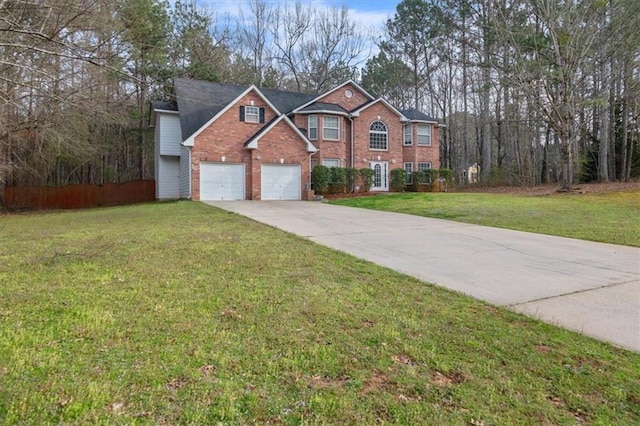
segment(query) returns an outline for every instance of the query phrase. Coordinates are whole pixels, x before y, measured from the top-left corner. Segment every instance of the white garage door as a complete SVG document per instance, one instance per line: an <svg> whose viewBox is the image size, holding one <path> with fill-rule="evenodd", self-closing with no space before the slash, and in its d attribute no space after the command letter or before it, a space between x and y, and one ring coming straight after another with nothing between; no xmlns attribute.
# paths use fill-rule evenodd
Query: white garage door
<svg viewBox="0 0 640 426"><path fill-rule="evenodd" d="M261 200L301 200L301 170L299 165L278 165L272 164L270 165L262 165L261 176Z"/></svg>
<svg viewBox="0 0 640 426"><path fill-rule="evenodd" d="M210 163L200 162L200 200L243 200L245 197L245 173L244 164Z"/></svg>

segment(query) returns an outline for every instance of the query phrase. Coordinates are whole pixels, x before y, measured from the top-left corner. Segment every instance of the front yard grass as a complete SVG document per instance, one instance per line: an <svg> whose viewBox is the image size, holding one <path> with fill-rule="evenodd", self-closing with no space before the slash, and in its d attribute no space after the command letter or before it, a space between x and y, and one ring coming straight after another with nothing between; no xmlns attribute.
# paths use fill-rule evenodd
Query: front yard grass
<svg viewBox="0 0 640 426"><path fill-rule="evenodd" d="M640 247L640 188L634 190L606 193L574 195L530 196L478 193L406 193L336 200L331 203L348 206L382 210L503 228L617 244Z"/></svg>
<svg viewBox="0 0 640 426"><path fill-rule="evenodd" d="M462 296L226 212L194 202L176 202L59 213L0 216L0 424L90 423L211 424L281 423L378 424L640 424L640 355Z"/></svg>

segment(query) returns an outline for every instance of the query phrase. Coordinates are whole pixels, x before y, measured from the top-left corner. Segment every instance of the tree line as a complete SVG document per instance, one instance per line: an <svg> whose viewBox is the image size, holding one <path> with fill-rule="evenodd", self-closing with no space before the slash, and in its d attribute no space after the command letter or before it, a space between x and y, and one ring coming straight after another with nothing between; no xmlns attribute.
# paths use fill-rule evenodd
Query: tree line
<svg viewBox="0 0 640 426"><path fill-rule="evenodd" d="M149 100L169 98L173 78L177 76L211 81L317 93L349 78L357 78L358 67L366 57L367 37L349 15L347 7L324 9L302 3L270 4L262 0L252 0L242 5L238 19L200 6L195 1L119 0L0 0L0 188L5 185L62 185L70 183L101 183L153 178L153 136L149 129Z"/></svg>
<svg viewBox="0 0 640 426"><path fill-rule="evenodd" d="M446 126L441 139L442 166L456 171L460 182L466 168L475 163L480 164L482 181L518 185L533 185L558 181L566 190L576 181L598 181L627 180L640 175L640 32L640 2L632 0L404 0L398 6L394 17L388 20L385 33L379 40L380 52L367 62L362 75L362 85L404 107L413 106L443 118Z"/></svg>
<svg viewBox="0 0 640 426"><path fill-rule="evenodd" d="M632 0L403 0L383 29L364 29L356 23L346 6L326 9L304 2L275 3L264 0L247 0L236 18L199 6L195 1L119 0L0 0L0 185L61 185L69 183L121 182L153 177L153 137L148 127L150 99L167 99L175 76L317 94L349 78L360 82L369 92L383 96L399 107L415 107L443 120L441 143L442 167L454 170L460 182L468 165L480 163L483 182L530 185L558 180L565 187L578 180L627 180L639 174L640 37L637 32L640 4ZM376 55L371 54L372 39L377 44Z"/></svg>

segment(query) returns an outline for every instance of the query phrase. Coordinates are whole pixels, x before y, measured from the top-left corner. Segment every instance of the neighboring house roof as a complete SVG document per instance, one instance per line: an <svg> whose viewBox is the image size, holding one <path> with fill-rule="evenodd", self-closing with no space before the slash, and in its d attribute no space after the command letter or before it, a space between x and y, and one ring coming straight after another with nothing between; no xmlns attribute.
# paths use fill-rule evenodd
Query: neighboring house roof
<svg viewBox="0 0 640 426"><path fill-rule="evenodd" d="M409 121L414 122L439 123L437 120L429 116L414 108L408 108L410 109L399 110Z"/></svg>
<svg viewBox="0 0 640 426"><path fill-rule="evenodd" d="M296 111L301 114L320 113L336 114L341 115L347 115L348 117L348 112L337 104L319 102L315 102L303 108Z"/></svg>

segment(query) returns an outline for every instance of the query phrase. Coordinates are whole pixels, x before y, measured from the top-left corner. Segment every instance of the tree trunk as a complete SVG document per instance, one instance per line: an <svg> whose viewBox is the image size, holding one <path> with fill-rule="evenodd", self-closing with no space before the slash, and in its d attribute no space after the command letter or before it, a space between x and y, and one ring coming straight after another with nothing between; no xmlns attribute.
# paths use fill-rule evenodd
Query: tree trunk
<svg viewBox="0 0 640 426"><path fill-rule="evenodd" d="M624 64L624 71L622 97L621 116L621 155L622 153L620 180L629 181L631 169L631 161L629 161L633 150L628 149L629 142L628 141L628 135L629 99L628 101L629 92L628 88L631 80L631 72L630 61L625 57Z"/></svg>

